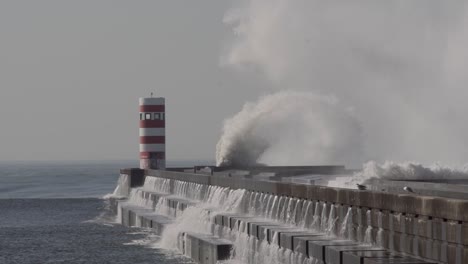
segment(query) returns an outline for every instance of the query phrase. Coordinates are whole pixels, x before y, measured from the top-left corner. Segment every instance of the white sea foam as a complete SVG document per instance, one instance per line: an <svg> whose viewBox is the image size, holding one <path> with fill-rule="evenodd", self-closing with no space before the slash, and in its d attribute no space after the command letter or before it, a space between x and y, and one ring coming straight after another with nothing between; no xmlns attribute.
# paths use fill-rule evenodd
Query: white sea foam
<svg viewBox="0 0 468 264"><path fill-rule="evenodd" d="M339 99L344 108L353 107L364 132L365 158L382 162L386 160L404 161L415 160L428 164L434 161L464 163L468 154L468 126L466 120L468 91L467 87L468 5L466 1L417 0L373 1L269 0L236 1L234 7L225 14L224 23L233 29L232 41L221 59L222 64L232 66L237 69L254 69L253 74L262 73L274 90L304 90L319 94L331 95ZM296 164L306 161L309 165L324 162L352 162L353 157L347 147L336 141L355 139L353 126L336 124L336 116L329 117L320 107L336 109L341 107L327 105L322 99L278 100L280 96L274 95L275 100L263 99L256 104L247 104L239 114L228 120L218 147L218 165L226 159L238 162L242 153L250 163L257 160L271 164ZM341 136L335 129L340 129L352 135ZM345 151L342 157L336 158L335 150ZM358 158L361 150L355 142ZM316 106L302 107L307 102ZM345 122L352 125L354 119ZM264 105L270 100L272 105Z"/></svg>
<svg viewBox="0 0 468 264"><path fill-rule="evenodd" d="M217 165L252 165L258 162L273 165L293 165L339 163L351 164L362 162L362 135L359 123L354 117L352 111L340 107L336 99L326 96L321 96L311 92L288 92L284 91L263 97L256 102L245 104L242 110L224 123L223 134L218 143L216 151Z"/></svg>
<svg viewBox="0 0 468 264"><path fill-rule="evenodd" d="M334 180L328 182L328 186L350 188L356 188L356 184L361 184L370 179L403 180L411 180L415 181L420 180L426 181L431 180L464 180L468 179L468 165L451 167L438 164L427 166L418 163L412 162L397 163L388 161L382 164L380 164L374 161L371 161L364 164L362 170L351 175L337 178Z"/></svg>
<svg viewBox="0 0 468 264"><path fill-rule="evenodd" d="M128 188L129 184L129 176L125 174L121 174L119 177L117 185L113 192L114 193L104 195L103 198L104 199L108 199L112 197L127 197L129 194Z"/></svg>

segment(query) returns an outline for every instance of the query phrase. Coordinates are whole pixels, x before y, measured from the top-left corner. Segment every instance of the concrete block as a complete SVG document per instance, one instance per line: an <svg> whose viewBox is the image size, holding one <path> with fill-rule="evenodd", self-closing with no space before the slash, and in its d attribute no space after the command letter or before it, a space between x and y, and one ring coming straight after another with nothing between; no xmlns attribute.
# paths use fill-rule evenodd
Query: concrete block
<svg viewBox="0 0 468 264"><path fill-rule="evenodd" d="M296 198L305 199L307 199L307 185L301 184L290 183L291 193L292 196Z"/></svg>
<svg viewBox="0 0 468 264"><path fill-rule="evenodd" d="M277 226L277 224L276 223L258 220L252 219L254 220L250 220L246 221L247 233L250 236L252 236L258 239L258 226L261 225L268 225Z"/></svg>
<svg viewBox="0 0 468 264"><path fill-rule="evenodd" d="M457 221L468 221L468 200L448 199L447 198L435 197L432 201L433 207L432 214L428 214L434 217L447 219Z"/></svg>
<svg viewBox="0 0 468 264"><path fill-rule="evenodd" d="M397 195L397 199L395 205L394 203L395 209L394 207L393 211L400 212L405 212L409 214L416 214L417 207L418 201L417 196L413 194L395 194Z"/></svg>
<svg viewBox="0 0 468 264"><path fill-rule="evenodd" d="M277 195L288 196L293 196L293 194L291 192L290 183L278 182L276 182L276 193Z"/></svg>
<svg viewBox="0 0 468 264"><path fill-rule="evenodd" d="M312 226L313 218L315 210L315 202L311 201L304 200L303 206L301 219L301 223L303 223L305 228L311 228Z"/></svg>
<svg viewBox="0 0 468 264"><path fill-rule="evenodd" d="M388 193L386 193L378 191L375 191L370 193L370 205L367 207L375 208L384 209L383 206L385 197L386 198L388 198Z"/></svg>
<svg viewBox="0 0 468 264"><path fill-rule="evenodd" d="M141 224L140 226L144 228L151 228L151 220L143 216L139 216L142 218L140 218Z"/></svg>
<svg viewBox="0 0 468 264"><path fill-rule="evenodd" d="M119 209L121 213L120 214L121 220L120 218L120 223L125 226L129 226L129 211L128 209L124 207L120 207L120 209Z"/></svg>
<svg viewBox="0 0 468 264"><path fill-rule="evenodd" d="M415 228L417 221L417 219L415 215L411 214L407 214L401 219L403 220L402 223L403 227L402 228L402 233L405 233L409 235L416 235Z"/></svg>
<svg viewBox="0 0 468 264"><path fill-rule="evenodd" d="M246 224L246 221L255 219L253 218L255 217L243 216L231 216L229 219L231 229L246 233L248 232L248 228Z"/></svg>
<svg viewBox="0 0 468 264"><path fill-rule="evenodd" d="M271 228L280 228L281 226L277 224L260 224L252 223L251 226L251 230L253 230L257 229L257 239L260 240L267 240L269 243L269 231L267 231Z"/></svg>
<svg viewBox="0 0 468 264"><path fill-rule="evenodd" d="M323 197L324 198L320 200L326 201L330 203L336 203L338 200L338 188L326 187L322 189Z"/></svg>
<svg viewBox="0 0 468 264"><path fill-rule="evenodd" d="M117 215L118 215L118 210L119 204L120 202L124 202L125 200L124 198L120 198L110 197L109 200L109 209L112 214Z"/></svg>
<svg viewBox="0 0 468 264"><path fill-rule="evenodd" d="M390 230L390 220L391 216L390 215L390 211L377 209L372 209L371 212L371 225L376 228L380 228L388 230Z"/></svg>
<svg viewBox="0 0 468 264"><path fill-rule="evenodd" d="M303 232L303 231L299 229L294 227L289 227L281 226L279 227L267 227L267 241L270 243L274 243L278 245L279 247L281 244L281 233L288 232Z"/></svg>
<svg viewBox="0 0 468 264"><path fill-rule="evenodd" d="M360 207L354 208L353 206L353 223L358 226L367 226L367 212L369 209L370 208Z"/></svg>
<svg viewBox="0 0 468 264"><path fill-rule="evenodd" d="M390 250L394 250L398 252L409 253L407 254L412 254L414 245L413 242L413 236L407 235L403 233L391 232L389 234L389 242L388 247Z"/></svg>
<svg viewBox="0 0 468 264"><path fill-rule="evenodd" d="M447 263L452 264L464 264L468 262L468 248L460 245L448 244L447 245L447 254L446 259ZM444 256L442 256L443 260Z"/></svg>
<svg viewBox="0 0 468 264"><path fill-rule="evenodd" d="M330 246L325 248L326 252L325 253L325 262L328 264L342 264L343 262L343 254L344 252L365 251L373 251L382 252L383 250L379 248L377 248L370 246L365 245L349 246L343 246L339 245L341 246Z"/></svg>
<svg viewBox="0 0 468 264"><path fill-rule="evenodd" d="M308 251L311 256L321 261L325 262L326 248L326 247L331 246L355 246L359 245L358 243L353 241L347 240L331 240L327 241L308 241Z"/></svg>
<svg viewBox="0 0 468 264"><path fill-rule="evenodd" d="M429 259L434 259L433 256L434 252L433 251L433 240L425 238L415 236L414 238L413 236L413 248L412 255L421 257Z"/></svg>
<svg viewBox="0 0 468 264"><path fill-rule="evenodd" d="M188 235L190 234L186 234L184 235L185 247L184 245L185 250L184 254L189 257L198 262L200 258L200 239L199 239L196 237L194 237L194 234Z"/></svg>
<svg viewBox="0 0 468 264"><path fill-rule="evenodd" d="M132 188L136 187L143 186L145 177L145 171L141 169L133 168L129 168L131 169L122 169L120 170L120 174L124 174L128 175L129 179L129 187Z"/></svg>
<svg viewBox="0 0 468 264"><path fill-rule="evenodd" d="M336 214L339 219L341 224L344 220L348 212L348 209L351 207L347 205L338 205L336 208L337 212ZM351 214L351 219L348 220L351 221L352 221L352 216Z"/></svg>
<svg viewBox="0 0 468 264"><path fill-rule="evenodd" d="M200 184L209 185L211 180L209 175L197 174L185 172L183 173L174 171L162 170L145 170L145 175L148 175L163 178L176 180L190 182Z"/></svg>
<svg viewBox="0 0 468 264"><path fill-rule="evenodd" d="M154 231L155 229L156 234L161 235L165 227L170 224L173 223L173 220L165 216L161 215L150 215L146 216L143 216L150 221L150 226Z"/></svg>
<svg viewBox="0 0 468 264"><path fill-rule="evenodd" d="M389 216L389 230L392 231L403 233L405 232L404 228L405 228L404 222L404 218L405 216L401 213L391 213Z"/></svg>
<svg viewBox="0 0 468 264"><path fill-rule="evenodd" d="M367 227L365 226L357 225L359 226L355 226L355 231L356 229L355 236L356 240L360 242L363 242L365 237L365 232L366 234Z"/></svg>
<svg viewBox="0 0 468 264"><path fill-rule="evenodd" d="M411 214L403 214L400 213L396 214L391 214L390 216L389 223L390 231L393 231L406 234L409 235L413 235L415 234L416 224L417 222L415 218L415 215Z"/></svg>
<svg viewBox="0 0 468 264"><path fill-rule="evenodd" d="M402 256L396 255L390 252L386 251L345 251L347 252L343 252L343 260L342 264L363 264L364 260L364 259L368 258L375 259L389 259L402 258Z"/></svg>
<svg viewBox="0 0 468 264"><path fill-rule="evenodd" d="M328 224L333 223L333 225L332 226L328 225L329 231L329 235L336 236L338 236L341 228L341 224L343 220L341 217L340 219L338 214L339 212L341 207L340 205L332 204L330 206L330 211L328 215ZM330 219L334 220L332 221L334 222L330 222Z"/></svg>
<svg viewBox="0 0 468 264"><path fill-rule="evenodd" d="M219 214L217 214L212 217L212 221L217 225L223 226L223 215Z"/></svg>
<svg viewBox="0 0 468 264"><path fill-rule="evenodd" d="M332 240L334 239L324 234L317 234L319 235L303 236L297 236L293 237L293 244L294 252L300 253L304 255L305 256L310 257L308 243L310 241L315 241Z"/></svg>
<svg viewBox="0 0 468 264"><path fill-rule="evenodd" d="M447 248L447 243L445 242L440 241L436 240L431 240L431 252L430 257L427 258L438 261L442 261L444 258L441 256L446 256Z"/></svg>
<svg viewBox="0 0 468 264"><path fill-rule="evenodd" d="M450 221L450 220L446 222L446 236L447 234L446 240L449 242L458 244L462 244L463 228L463 224L457 221Z"/></svg>
<svg viewBox="0 0 468 264"><path fill-rule="evenodd" d="M440 218L433 218L432 221L432 238L436 240L445 241L447 241L447 222Z"/></svg>
<svg viewBox="0 0 468 264"><path fill-rule="evenodd" d="M324 234L322 233L304 231L284 232L279 231L279 239L280 247L288 249L294 251L294 243L293 241L295 237L301 237L320 236Z"/></svg>
<svg viewBox="0 0 468 264"><path fill-rule="evenodd" d="M407 257L403 257L401 258L364 258L363 263L364 264L437 264L434 262L430 262L414 258Z"/></svg>
<svg viewBox="0 0 468 264"><path fill-rule="evenodd" d="M371 208L374 207L374 204L372 200L373 198L373 192L371 191L364 191L364 190L362 191L356 192L358 201L358 206L363 207Z"/></svg>
<svg viewBox="0 0 468 264"><path fill-rule="evenodd" d="M463 222L461 228L461 235L460 240L462 245L468 246L468 222Z"/></svg>
<svg viewBox="0 0 468 264"><path fill-rule="evenodd" d="M230 222L231 217L236 216L242 216L242 215L230 213L221 213L218 215L221 215L222 221L222 225L225 227L231 228L231 220Z"/></svg>
<svg viewBox="0 0 468 264"><path fill-rule="evenodd" d="M232 243L228 240L220 239L210 235L205 234L189 233L185 233L185 254L191 258L195 261L201 264L215 264L221 260L225 260L229 258L232 247Z"/></svg>
<svg viewBox="0 0 468 264"><path fill-rule="evenodd" d="M415 225L415 235L418 236L426 238L432 238L432 220L428 218L430 217L424 216L419 216L419 217L414 220L416 220Z"/></svg>
<svg viewBox="0 0 468 264"><path fill-rule="evenodd" d="M139 218L140 215L151 213L154 212L150 209L142 208L141 207L127 206L123 206L122 209L122 216L125 217L123 224L127 226L140 226L141 222Z"/></svg>
<svg viewBox="0 0 468 264"><path fill-rule="evenodd" d="M376 229L376 237L375 241L377 246L385 248L389 248L390 240L390 231L380 228L378 229Z"/></svg>
<svg viewBox="0 0 468 264"><path fill-rule="evenodd" d="M388 211L397 211L398 197L396 194L387 192L382 192L381 195L382 200L380 209Z"/></svg>
<svg viewBox="0 0 468 264"><path fill-rule="evenodd" d="M354 195L352 195L355 190L347 189L338 189L337 192L337 198L336 202L340 204L351 205L355 204Z"/></svg>
<svg viewBox="0 0 468 264"><path fill-rule="evenodd" d="M230 253L232 246L231 242L227 240L224 240L216 238L210 238L208 239L203 239L200 244L202 248L200 255L200 263L207 264L215 264L219 261L225 260L229 259Z"/></svg>
<svg viewBox="0 0 468 264"><path fill-rule="evenodd" d="M277 186L278 188L277 182L273 181L269 181L263 180L262 181L258 180L259 181L252 181L250 186L247 186L246 189L248 190L255 191L277 195Z"/></svg>
<svg viewBox="0 0 468 264"><path fill-rule="evenodd" d="M309 200L318 201L320 197L319 193L320 189L320 186L314 185L309 185L306 187L307 191L307 199Z"/></svg>

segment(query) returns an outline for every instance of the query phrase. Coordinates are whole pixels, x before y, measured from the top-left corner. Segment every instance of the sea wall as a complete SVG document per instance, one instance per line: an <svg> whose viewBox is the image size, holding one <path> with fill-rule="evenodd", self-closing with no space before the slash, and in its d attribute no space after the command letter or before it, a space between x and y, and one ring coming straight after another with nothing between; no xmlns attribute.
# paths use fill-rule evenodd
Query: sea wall
<svg viewBox="0 0 468 264"><path fill-rule="evenodd" d="M315 206L314 211L321 210L320 215L331 215L329 211L334 211L336 229L340 228L346 217L350 218L349 222L352 227L349 237L359 242L368 242L393 252L398 252L442 263L459 264L468 263L468 201L460 199L451 199L440 197L373 191L345 189L311 185L307 185L257 179L246 177L232 177L183 172L133 169L123 169L120 174L129 176L128 189L143 185L145 177L149 176L172 180L168 187L170 192L174 192L174 182L180 181L209 186L216 186L234 189L244 189L251 193L258 193L265 196L272 195L287 198L290 203L297 204L311 201ZM262 234L257 234L259 239L263 239Z"/></svg>

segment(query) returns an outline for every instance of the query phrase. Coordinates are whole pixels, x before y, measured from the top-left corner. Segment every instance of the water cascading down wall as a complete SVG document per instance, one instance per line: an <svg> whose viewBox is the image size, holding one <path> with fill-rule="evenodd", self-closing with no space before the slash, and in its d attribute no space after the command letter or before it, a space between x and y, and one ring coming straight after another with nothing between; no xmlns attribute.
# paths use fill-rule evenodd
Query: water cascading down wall
<svg viewBox="0 0 468 264"><path fill-rule="evenodd" d="M161 236L158 246L177 250L199 263L216 263L225 261L231 263L357 264L396 263L416 264L421 263L442 263L459 264L468 263L468 201L416 195L345 189L255 179L244 177L231 177L173 171L122 169L117 194L122 197L111 200L119 222L125 225L151 228Z"/></svg>

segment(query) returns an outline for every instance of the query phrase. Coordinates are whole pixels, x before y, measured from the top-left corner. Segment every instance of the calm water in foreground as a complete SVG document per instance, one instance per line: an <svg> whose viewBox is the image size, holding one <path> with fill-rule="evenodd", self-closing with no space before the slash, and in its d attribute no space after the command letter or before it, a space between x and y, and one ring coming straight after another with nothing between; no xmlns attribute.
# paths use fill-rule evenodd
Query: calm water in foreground
<svg viewBox="0 0 468 264"><path fill-rule="evenodd" d="M134 162L113 162L43 163L0 163L0 264L16 263L20 264L59 263L190 263L189 260L177 254L153 247L157 239L146 231L136 228L127 228L113 223L114 218L106 214L107 201L100 198L113 191L119 175L118 169L124 167L134 167L138 165ZM186 163L171 166L191 165Z"/></svg>

